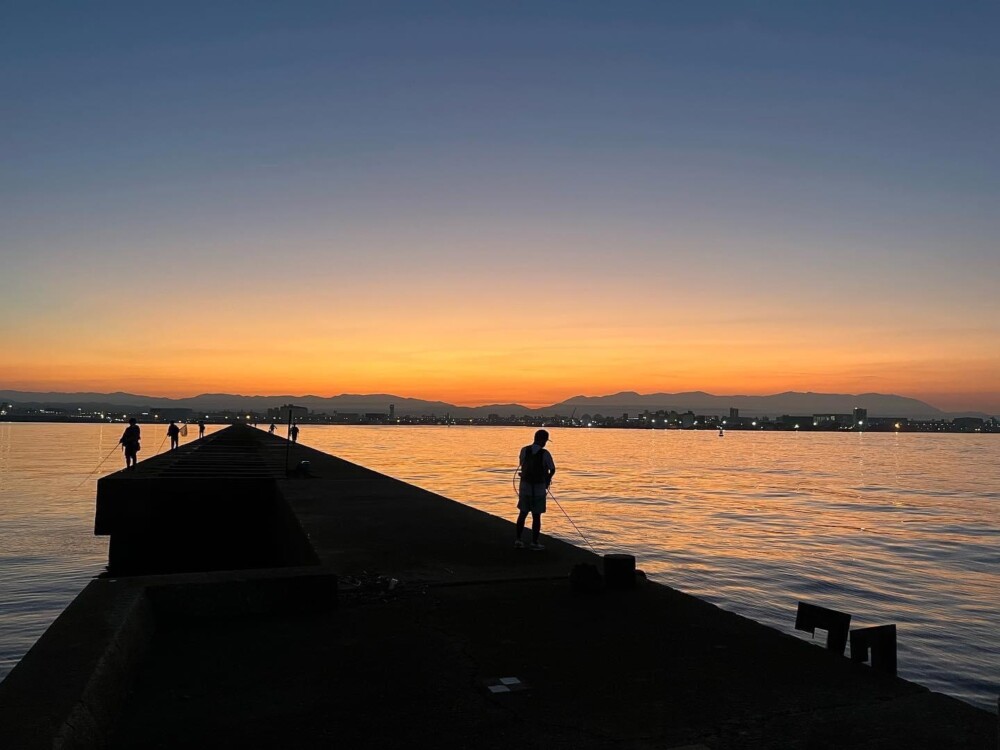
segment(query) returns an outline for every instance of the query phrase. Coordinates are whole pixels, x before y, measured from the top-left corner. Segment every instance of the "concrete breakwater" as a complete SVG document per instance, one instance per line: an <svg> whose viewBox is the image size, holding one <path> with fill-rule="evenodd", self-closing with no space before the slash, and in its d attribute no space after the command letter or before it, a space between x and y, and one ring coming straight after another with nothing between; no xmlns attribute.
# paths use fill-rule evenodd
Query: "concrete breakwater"
<svg viewBox="0 0 1000 750"><path fill-rule="evenodd" d="M0 686L0 747L326 747L336 742L372 747L409 745L421 734L440 747L506 747L513 744L587 747L996 748L995 716L824 651L658 584L643 582L633 590L574 593L568 573L577 565L602 562L582 549L549 538L545 552L512 549L512 524L338 459L245 427L233 428L100 480L96 531L111 535L109 577L93 581Z"/></svg>

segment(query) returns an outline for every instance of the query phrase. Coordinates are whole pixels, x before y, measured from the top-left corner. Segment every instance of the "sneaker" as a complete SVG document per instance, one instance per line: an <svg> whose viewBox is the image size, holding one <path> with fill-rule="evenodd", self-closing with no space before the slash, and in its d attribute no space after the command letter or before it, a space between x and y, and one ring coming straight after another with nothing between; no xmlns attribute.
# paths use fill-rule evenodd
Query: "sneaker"
<svg viewBox="0 0 1000 750"><path fill-rule="evenodd" d="M530 545L530 549L533 550L537 551L544 550L545 548L542 544L538 543L533 543Z"/></svg>
<svg viewBox="0 0 1000 750"><path fill-rule="evenodd" d="M520 549L520 548L524 548L524 544L521 540L517 539L514 543L514 547Z"/></svg>

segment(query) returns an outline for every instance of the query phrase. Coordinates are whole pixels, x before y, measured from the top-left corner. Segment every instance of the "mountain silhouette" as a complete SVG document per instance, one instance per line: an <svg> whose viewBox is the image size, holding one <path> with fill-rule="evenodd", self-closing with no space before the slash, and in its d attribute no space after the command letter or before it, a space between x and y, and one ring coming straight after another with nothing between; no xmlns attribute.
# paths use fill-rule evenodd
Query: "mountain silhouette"
<svg viewBox="0 0 1000 750"><path fill-rule="evenodd" d="M806 392L788 392L764 396L742 395L715 395L700 391L695 392L642 394L627 392L595 397L577 396L552 406L560 413L568 413L573 409L611 416L626 413L661 410L692 411L699 414L727 414L730 408L738 408L743 416L775 416L784 414L851 413L856 407L865 408L872 417L884 416L918 418L945 418L947 414L932 406L916 399L890 394L869 393L861 394L833 394Z"/></svg>
<svg viewBox="0 0 1000 750"><path fill-rule="evenodd" d="M314 395L250 395L215 393L175 399L122 392L106 393L81 392L73 393L0 390L0 400L29 408L52 407L112 411L143 411L153 407L189 408L195 411L262 411L286 404L296 404L317 412L387 412L391 403L397 415L451 415L457 417L478 417L490 414L510 415L601 414L605 416L661 410L692 411L698 414L728 414L730 408L738 408L743 416L779 416L783 414L849 413L856 407L866 408L870 416L879 416L940 419L953 416L917 399L891 394L836 394L805 392L787 392L770 395L715 395L701 391L643 394L632 391L600 396L579 395L551 405L532 409L518 404L492 404L470 407L387 394L342 394L330 397Z"/></svg>

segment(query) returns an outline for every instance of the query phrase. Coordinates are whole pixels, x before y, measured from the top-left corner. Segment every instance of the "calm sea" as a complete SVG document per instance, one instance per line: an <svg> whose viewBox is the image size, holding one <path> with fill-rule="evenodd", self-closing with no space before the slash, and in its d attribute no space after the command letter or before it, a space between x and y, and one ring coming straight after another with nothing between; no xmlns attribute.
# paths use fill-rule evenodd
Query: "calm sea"
<svg viewBox="0 0 1000 750"><path fill-rule="evenodd" d="M804 600L854 614L853 625L898 624L900 675L993 711L1000 677L1000 436L900 434L774 433L686 431L554 430L550 447L559 469L552 492L596 550L632 552L650 577L792 634L797 600ZM108 541L91 535L96 478L122 466L116 444L123 425L0 424L0 677L4 676L89 579L103 570ZM304 427L300 441L503 517L514 517L512 477L519 447L531 441L531 429L473 427ZM555 504L551 504L542 531L582 545L580 534ZM156 452L166 428L144 425L144 458ZM100 471L87 477L107 457Z"/></svg>

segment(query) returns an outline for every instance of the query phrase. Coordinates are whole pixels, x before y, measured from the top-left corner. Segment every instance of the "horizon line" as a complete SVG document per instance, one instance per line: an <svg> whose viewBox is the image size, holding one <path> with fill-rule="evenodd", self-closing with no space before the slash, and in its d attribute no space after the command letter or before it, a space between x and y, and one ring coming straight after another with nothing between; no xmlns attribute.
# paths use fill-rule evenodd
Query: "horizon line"
<svg viewBox="0 0 1000 750"><path fill-rule="evenodd" d="M476 403L455 403L439 398L426 398L418 396L405 396L397 393L379 392L362 393L356 392L345 392L329 395L320 395L316 393L236 393L224 391L204 391L190 395L153 395L122 390L106 391L81 390L77 391L48 390L29 391L11 388L0 388L0 391L29 394L72 396L112 396L117 394L151 399L186 400L209 396L224 396L240 398L251 398L330 399L354 396L362 397L383 396L413 401L436 402L463 408L481 408L493 406L517 406L528 409L536 409L559 405L577 399L604 398L627 394L643 398L654 396L681 396L702 395L714 398L770 398L787 395L858 397L873 396L903 398L916 401L938 411L945 411L926 400L902 394L873 391L858 393L786 390L772 393L727 393L719 394L697 389L671 392L665 391L656 391L645 393L633 390L623 390L595 395L579 393L551 402L487 401ZM958 410L989 412L978 408Z"/></svg>

